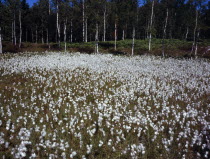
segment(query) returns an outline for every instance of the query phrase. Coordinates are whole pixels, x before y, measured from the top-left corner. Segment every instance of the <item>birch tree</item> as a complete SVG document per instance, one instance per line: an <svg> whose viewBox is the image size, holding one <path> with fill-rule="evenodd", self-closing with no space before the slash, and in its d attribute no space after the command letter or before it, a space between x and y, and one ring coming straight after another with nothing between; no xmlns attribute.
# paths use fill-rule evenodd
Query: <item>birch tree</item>
<svg viewBox="0 0 210 159"><path fill-rule="evenodd" d="M83 34L83 43L85 40L85 0L82 0L82 20L83 26L82 24L83 28L82 32Z"/></svg>
<svg viewBox="0 0 210 159"><path fill-rule="evenodd" d="M2 33L1 28L3 19L4 19L3 15L4 11L4 7L1 1L0 2L0 53L1 55L3 51L2 50Z"/></svg>
<svg viewBox="0 0 210 159"><path fill-rule="evenodd" d="M64 37L65 49L65 53L67 51L67 47L66 40L67 35L66 31L67 27L67 17L64 22Z"/></svg>
<svg viewBox="0 0 210 159"><path fill-rule="evenodd" d="M154 12L154 0L152 2L152 6L151 13L150 22L149 35L149 51L151 51L151 47L152 33L153 19L154 14L153 16Z"/></svg>
<svg viewBox="0 0 210 159"><path fill-rule="evenodd" d="M60 30L59 17L59 0L56 0L56 22L57 32L58 38L59 48L60 46Z"/></svg>
<svg viewBox="0 0 210 159"><path fill-rule="evenodd" d="M114 33L115 41L114 45L115 43L114 47L115 51L117 50L117 20L115 20L115 32Z"/></svg>
<svg viewBox="0 0 210 159"><path fill-rule="evenodd" d="M103 37L103 40L105 43L106 39L106 13L107 11L106 6L106 2L104 5L103 17L104 21L104 26L103 30L104 28L103 35L104 33Z"/></svg>
<svg viewBox="0 0 210 159"><path fill-rule="evenodd" d="M168 18L169 12L167 7L166 14L165 25L164 26L163 33L162 46L162 55L164 58L165 54L165 45L166 31L168 22Z"/></svg>
<svg viewBox="0 0 210 159"><path fill-rule="evenodd" d="M2 39L1 26L0 27L0 54L2 54Z"/></svg>
<svg viewBox="0 0 210 159"><path fill-rule="evenodd" d="M98 34L98 23L96 23L96 28L95 41L95 53L98 54L99 52L98 43L99 39Z"/></svg>
<svg viewBox="0 0 210 159"><path fill-rule="evenodd" d="M19 38L19 49L21 47L22 39L22 24L21 11L21 6L19 9L19 33L20 31Z"/></svg>
<svg viewBox="0 0 210 159"><path fill-rule="evenodd" d="M132 56L134 56L134 51L135 39L135 27L133 27L133 34L132 47Z"/></svg>

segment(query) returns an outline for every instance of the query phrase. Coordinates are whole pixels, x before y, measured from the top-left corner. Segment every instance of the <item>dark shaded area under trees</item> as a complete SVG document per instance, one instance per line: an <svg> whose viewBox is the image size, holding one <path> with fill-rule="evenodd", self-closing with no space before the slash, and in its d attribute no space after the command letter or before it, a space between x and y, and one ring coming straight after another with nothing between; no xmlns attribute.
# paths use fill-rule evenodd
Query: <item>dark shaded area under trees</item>
<svg viewBox="0 0 210 159"><path fill-rule="evenodd" d="M14 48L9 50L13 52L20 50L28 45L27 42L34 43L36 44L30 46L41 47L45 47L45 49L56 49L63 48L67 49L72 46L65 43L81 43L92 42L96 51L99 43L103 47L113 45L113 49L117 52L117 40L133 39L131 46L135 47L135 43L134 39L138 39L150 41L149 39L158 39L162 46L159 49L163 56L167 44L164 40L177 39L191 42L191 49L188 54L197 56L197 43L210 38L210 1L206 0L144 0L143 2L138 0L39 0L30 8L26 1L27 0L0 0L0 24L1 38L3 42L3 52L9 51L7 47ZM116 41L112 43L108 43L104 41ZM153 52L149 48L149 43L148 48L149 52ZM44 44L40 46L37 44L39 43ZM153 45L153 40L151 40L151 45ZM205 52L205 49L199 49Z"/></svg>

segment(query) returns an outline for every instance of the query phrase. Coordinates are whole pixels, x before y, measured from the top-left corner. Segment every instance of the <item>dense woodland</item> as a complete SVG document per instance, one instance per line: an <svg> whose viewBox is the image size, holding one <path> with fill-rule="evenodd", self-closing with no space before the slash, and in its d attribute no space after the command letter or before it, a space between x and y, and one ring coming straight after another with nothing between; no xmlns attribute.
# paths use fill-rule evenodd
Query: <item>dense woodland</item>
<svg viewBox="0 0 210 159"><path fill-rule="evenodd" d="M11 41L15 46L21 47L22 42L43 43L48 44L52 42L56 42L60 45L61 42L78 42L101 41L107 41L114 40L116 44L116 40L133 39L133 45L134 43L134 39L148 39L148 49L150 52L151 48L152 38L162 39L163 46L164 48L164 39L179 39L192 41L192 51L196 52L197 42L200 39L206 39L210 38L210 1L206 0L146 0L142 1L136 0L40 0L31 7L27 4L26 0L0 0L0 41Z"/></svg>

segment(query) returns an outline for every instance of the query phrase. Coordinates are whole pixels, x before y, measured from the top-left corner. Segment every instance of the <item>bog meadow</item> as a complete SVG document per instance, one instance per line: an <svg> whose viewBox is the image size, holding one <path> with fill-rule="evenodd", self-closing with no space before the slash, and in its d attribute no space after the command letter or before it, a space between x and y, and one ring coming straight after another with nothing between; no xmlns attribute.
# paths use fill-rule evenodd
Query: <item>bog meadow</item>
<svg viewBox="0 0 210 159"><path fill-rule="evenodd" d="M0 159L118 159L210 159L210 34L210 2L205 0L121 0L36 0L33 5L31 1L21 0L0 0Z"/></svg>

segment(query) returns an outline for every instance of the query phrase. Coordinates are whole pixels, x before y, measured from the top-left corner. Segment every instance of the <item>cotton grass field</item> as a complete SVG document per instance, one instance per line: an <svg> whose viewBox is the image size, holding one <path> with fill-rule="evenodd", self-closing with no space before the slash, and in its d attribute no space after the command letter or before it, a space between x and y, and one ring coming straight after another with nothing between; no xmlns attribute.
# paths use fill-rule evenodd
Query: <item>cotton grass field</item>
<svg viewBox="0 0 210 159"><path fill-rule="evenodd" d="M84 158L91 159L95 158L104 159L133 159L179 159L210 158L210 61L203 59L183 59L163 58L152 56L136 56L132 57L120 56L115 56L108 54L91 55L75 53L25 53L12 55L6 54L0 56L0 158L28 158L41 159L45 158L56 159Z"/></svg>

